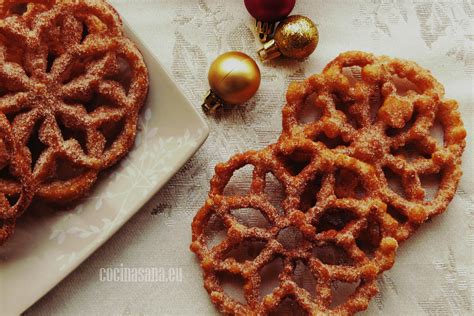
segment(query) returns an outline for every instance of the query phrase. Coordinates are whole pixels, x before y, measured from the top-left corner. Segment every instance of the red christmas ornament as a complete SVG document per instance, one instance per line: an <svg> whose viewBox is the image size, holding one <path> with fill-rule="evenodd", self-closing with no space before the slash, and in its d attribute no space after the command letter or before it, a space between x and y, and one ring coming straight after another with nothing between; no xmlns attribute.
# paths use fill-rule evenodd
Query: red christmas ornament
<svg viewBox="0 0 474 316"><path fill-rule="evenodd" d="M248 11L252 16L258 20L265 22L275 22L280 20L284 18L289 15L293 8L295 4L295 0L244 0L245 5Z"/></svg>
<svg viewBox="0 0 474 316"><path fill-rule="evenodd" d="M283 19L289 15L295 5L295 0L244 0L244 3L248 11L256 20L256 25L260 40L263 42L266 42L268 35L274 33L275 23Z"/></svg>

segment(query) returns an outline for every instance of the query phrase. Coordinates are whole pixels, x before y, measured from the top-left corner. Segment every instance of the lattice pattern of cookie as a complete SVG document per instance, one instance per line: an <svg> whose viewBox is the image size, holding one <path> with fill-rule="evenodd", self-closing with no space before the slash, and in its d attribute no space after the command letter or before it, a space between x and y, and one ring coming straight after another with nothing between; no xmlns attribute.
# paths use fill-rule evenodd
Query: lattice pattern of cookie
<svg viewBox="0 0 474 316"><path fill-rule="evenodd" d="M33 190L29 178L31 175L29 168L27 168L26 159L19 147L13 140L12 129L5 115L0 112L0 171L1 175L0 180L0 243L8 238L13 232L15 225L16 219L25 209L30 202L33 196Z"/></svg>
<svg viewBox="0 0 474 316"><path fill-rule="evenodd" d="M291 84L287 93L287 103L283 110L283 132L281 137L282 141L301 137L311 139L337 151L369 163L375 167L380 181L380 198L389 205L390 210L395 217L400 219L400 227L394 237L400 241L409 237L419 225L431 217L444 211L453 197L461 175L461 157L465 144L465 132L456 101L443 99L444 89L430 73L413 62L404 61L387 57L376 57L371 54L360 52L348 52L342 54L326 66L322 73L311 77L305 81ZM427 176L438 177L439 187L433 199L427 199L421 180ZM443 130L444 144L437 141L429 132L438 126ZM304 122L301 118L308 107L318 113L316 119ZM393 190L387 180L398 179L400 183L400 190Z"/></svg>
<svg viewBox="0 0 474 316"><path fill-rule="evenodd" d="M342 158L321 146L306 140L296 145L276 144L257 152L249 152L232 157L228 162L216 166L216 173L211 182L211 189L208 199L193 221L193 242L191 248L199 256L204 272L205 286L213 301L222 312L236 314L265 314L275 310L285 299L290 298L309 314L322 313L348 314L365 309L371 297L377 293L376 280L378 275L392 266L398 242L389 237L393 222L386 214L384 203L372 196L375 174L370 166L353 158ZM225 188L235 171L248 165L254 166L249 193L242 195L225 195ZM261 270L276 258L282 258L283 268L278 277L279 285L269 294L263 297L260 292ZM367 192L361 198L344 196L347 190L338 187L335 175L342 171L355 173L365 180L360 185ZM239 302L224 292L219 275L228 273L243 279L245 302ZM265 245L254 259L240 262L228 254L245 242L261 242ZM333 299L331 285L336 282L358 283L354 293L338 306L331 306ZM310 271L316 282L314 294L299 286L295 280L295 269L298 262L302 262ZM265 227L257 227L248 222L244 224L233 212L245 207L260 211L268 223ZM266 192L266 179L271 173L283 187L285 198L280 205L272 205L270 196ZM224 223L226 234L225 239L213 247L209 245L209 233L207 227L210 221ZM290 228L300 237L288 243L281 235Z"/></svg>

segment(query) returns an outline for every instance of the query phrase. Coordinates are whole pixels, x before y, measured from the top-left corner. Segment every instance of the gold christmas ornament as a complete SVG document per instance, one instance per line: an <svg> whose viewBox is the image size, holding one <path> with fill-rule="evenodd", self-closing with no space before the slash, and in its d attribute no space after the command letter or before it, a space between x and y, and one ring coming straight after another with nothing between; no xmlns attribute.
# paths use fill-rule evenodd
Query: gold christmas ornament
<svg viewBox="0 0 474 316"><path fill-rule="evenodd" d="M202 105L204 112L213 112L218 108L222 106L231 106L244 103L250 99L255 94L259 87L260 83L260 71L257 65L253 59L244 53L235 51L231 51L218 56L211 65L208 74L208 78L210 89Z"/></svg>
<svg viewBox="0 0 474 316"><path fill-rule="evenodd" d="M299 15L294 15L288 17L278 25L273 39L265 43L258 53L262 61L270 60L278 57L282 55L290 58L301 59L308 57L316 48L319 40L319 33L317 27L309 18Z"/></svg>

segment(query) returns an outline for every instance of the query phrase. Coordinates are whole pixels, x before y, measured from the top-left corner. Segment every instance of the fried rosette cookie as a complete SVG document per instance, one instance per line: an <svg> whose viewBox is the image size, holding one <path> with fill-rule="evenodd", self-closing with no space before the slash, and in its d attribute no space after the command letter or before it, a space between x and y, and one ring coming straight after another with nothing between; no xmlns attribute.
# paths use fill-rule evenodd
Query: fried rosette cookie
<svg viewBox="0 0 474 316"><path fill-rule="evenodd" d="M234 156L228 162L217 165L207 201L197 214L192 224L193 240L191 249L197 254L204 272L204 285L215 305L225 314L252 315L264 315L276 310L287 300L292 301L308 314L351 314L366 309L369 301L377 292L376 280L378 275L393 265L397 242L389 236L394 222L386 215L385 204L372 194L377 183L375 172L370 165L352 158L332 152L324 147L307 140L297 143L271 145L262 151L252 151ZM360 187L368 192L363 198L338 196L336 178L340 172L350 172L360 176ZM237 195L226 193L226 187L236 171L247 166L253 167L249 192ZM263 270L275 260L282 261L282 267L276 278L277 285L266 295L262 295ZM241 279L245 301L239 302L225 291L222 280L228 275ZM275 179L282 187L284 198L278 205L272 202L272 196L266 190L270 178ZM334 290L338 283L348 283L355 287L352 294L336 305ZM315 281L314 287L306 288L299 283L295 274L301 266L305 267ZM224 239L215 245L211 244L216 227L220 227L225 233ZM257 217L252 217L252 213L258 213Z"/></svg>
<svg viewBox="0 0 474 316"><path fill-rule="evenodd" d="M385 56L379 57L363 52L348 52L340 55L326 66L322 73L309 77L306 81L291 83L287 93L287 103L284 107L282 141L290 141L301 138L306 138L339 152L366 162L374 167L378 175L381 199L388 205L388 211L400 222L395 238L400 241L407 239L421 223L445 210L453 197L461 176L461 156L464 150L466 133L460 115L456 101L444 99L444 88L429 72L413 62L390 58ZM440 183L433 198L428 198L423 184L425 180ZM442 142L433 136L436 129L441 130Z"/></svg>

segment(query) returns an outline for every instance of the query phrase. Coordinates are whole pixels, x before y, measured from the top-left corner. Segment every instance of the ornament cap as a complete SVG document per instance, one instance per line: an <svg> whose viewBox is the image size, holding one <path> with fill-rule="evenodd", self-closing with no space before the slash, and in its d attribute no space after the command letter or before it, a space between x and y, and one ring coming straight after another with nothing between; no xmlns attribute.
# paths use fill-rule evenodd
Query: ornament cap
<svg viewBox="0 0 474 316"><path fill-rule="evenodd" d="M216 110L220 108L225 106L227 107L223 100L216 95L211 89L207 93L201 106L204 112L207 114L207 113L212 114L216 112Z"/></svg>
<svg viewBox="0 0 474 316"><path fill-rule="evenodd" d="M278 48L276 41L272 38L271 40L263 44L263 46L258 52L258 54L260 58L263 62L271 60L281 56L281 53Z"/></svg>
<svg viewBox="0 0 474 316"><path fill-rule="evenodd" d="M274 33L275 27L275 22L265 22L257 20L256 21L256 28L259 38L262 43L265 43L270 35Z"/></svg>

